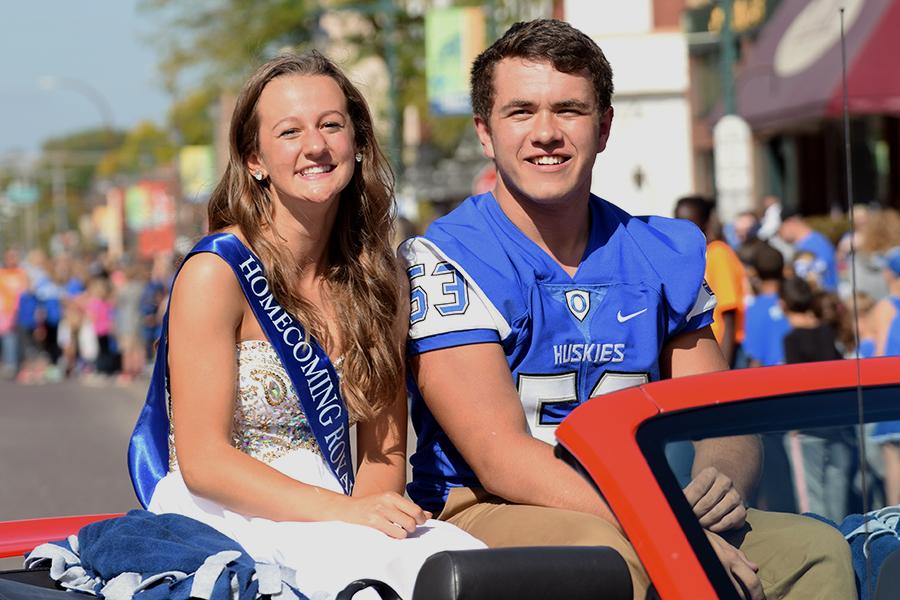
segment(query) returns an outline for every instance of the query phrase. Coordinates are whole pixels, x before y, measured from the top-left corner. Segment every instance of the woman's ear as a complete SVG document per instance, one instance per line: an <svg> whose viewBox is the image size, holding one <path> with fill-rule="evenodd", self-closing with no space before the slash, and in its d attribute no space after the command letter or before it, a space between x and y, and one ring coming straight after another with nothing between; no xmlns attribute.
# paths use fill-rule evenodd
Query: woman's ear
<svg viewBox="0 0 900 600"><path fill-rule="evenodd" d="M253 152L249 157L246 164L250 174L259 180L267 177L267 170L256 152ZM261 174L261 177L256 177L257 172Z"/></svg>

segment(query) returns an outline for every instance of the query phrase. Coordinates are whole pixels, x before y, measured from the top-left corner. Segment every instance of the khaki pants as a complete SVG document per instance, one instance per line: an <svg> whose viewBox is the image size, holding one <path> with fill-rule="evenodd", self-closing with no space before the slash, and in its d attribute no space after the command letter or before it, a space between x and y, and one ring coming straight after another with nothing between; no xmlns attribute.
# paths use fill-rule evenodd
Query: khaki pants
<svg viewBox="0 0 900 600"><path fill-rule="evenodd" d="M760 566L759 575L768 600L785 598L803 600L809 599L850 600L857 597L849 546L837 530L823 523L802 516L780 513L770 513L749 509L746 528L725 537ZM439 518L459 527L493 547L557 545L572 546L608 546L617 550L625 559L633 580L635 600L644 600L650 581L631 544L615 527L599 517L571 510L509 503L478 488L453 488Z"/></svg>

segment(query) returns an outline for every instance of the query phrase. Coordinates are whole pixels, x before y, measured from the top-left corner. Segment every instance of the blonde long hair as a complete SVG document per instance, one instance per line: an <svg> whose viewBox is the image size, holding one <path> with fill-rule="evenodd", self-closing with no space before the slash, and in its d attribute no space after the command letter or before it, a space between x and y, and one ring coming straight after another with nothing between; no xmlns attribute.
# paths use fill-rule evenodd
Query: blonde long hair
<svg viewBox="0 0 900 600"><path fill-rule="evenodd" d="M341 311L337 325L343 345L344 364L341 388L351 414L361 420L372 419L403 387L403 340L399 340L394 325L401 300L396 260L391 246L393 223L392 217L393 173L376 140L370 111L362 95L334 63L317 51L301 55L282 55L263 64L248 80L237 99L231 122L229 138L230 156L225 172L212 195L208 207L209 227L211 232L236 225L264 265L273 293L281 305L307 327L310 333L328 349L334 346L322 316L297 291L295 285L300 269L285 246L270 234L275 232L267 183L255 181L246 163L259 146L259 120L256 108L263 89L272 80L285 75L328 76L336 82L345 95L356 147L363 157L347 187L341 192L338 209L328 244L324 279L329 298Z"/></svg>

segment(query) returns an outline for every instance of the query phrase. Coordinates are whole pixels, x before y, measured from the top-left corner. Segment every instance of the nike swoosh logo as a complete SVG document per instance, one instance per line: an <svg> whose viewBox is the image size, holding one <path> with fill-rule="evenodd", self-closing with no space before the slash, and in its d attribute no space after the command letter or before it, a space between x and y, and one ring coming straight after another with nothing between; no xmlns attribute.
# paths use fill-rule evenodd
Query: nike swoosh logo
<svg viewBox="0 0 900 600"><path fill-rule="evenodd" d="M616 316L619 323L624 323L631 319L644 313L649 309L645 308L641 310L627 315L622 315L621 311L618 311Z"/></svg>

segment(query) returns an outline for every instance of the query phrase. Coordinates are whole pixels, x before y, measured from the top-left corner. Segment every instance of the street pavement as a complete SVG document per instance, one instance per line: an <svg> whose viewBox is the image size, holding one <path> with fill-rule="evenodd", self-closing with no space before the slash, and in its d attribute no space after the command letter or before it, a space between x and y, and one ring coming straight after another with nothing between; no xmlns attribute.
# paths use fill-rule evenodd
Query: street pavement
<svg viewBox="0 0 900 600"><path fill-rule="evenodd" d="M122 512L138 506L130 483L126 461L127 443L146 391L146 381L122 386L111 382L90 386L73 381L51 384L21 385L0 381L0 521L51 516Z"/></svg>
<svg viewBox="0 0 900 600"><path fill-rule="evenodd" d="M20 385L0 380L0 521L53 516L126 512L138 505L131 487L126 461L127 443L146 392L147 381L121 386L110 382L91 386L72 381L52 384ZM0 570L21 568L22 559L0 559Z"/></svg>

